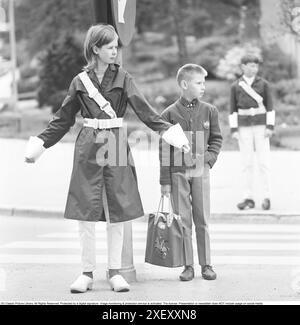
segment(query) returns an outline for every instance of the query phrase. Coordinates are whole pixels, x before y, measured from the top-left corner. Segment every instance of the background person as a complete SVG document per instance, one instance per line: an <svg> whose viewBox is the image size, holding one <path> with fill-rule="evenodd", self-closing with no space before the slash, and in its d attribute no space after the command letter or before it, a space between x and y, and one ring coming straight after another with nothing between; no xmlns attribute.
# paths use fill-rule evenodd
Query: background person
<svg viewBox="0 0 300 325"><path fill-rule="evenodd" d="M256 153L263 197L262 206L263 210L269 210L271 206L270 196L270 138L273 133L275 121L275 113L269 83L264 79L257 75L259 68L259 58L251 54L247 54L241 60L241 67L243 74L240 78L233 83L231 87L231 101L229 121L232 137L238 140L242 164L242 170L244 181L244 195L243 200L236 206L241 210L255 208L254 196L255 192L253 187L254 177L254 157Z"/></svg>

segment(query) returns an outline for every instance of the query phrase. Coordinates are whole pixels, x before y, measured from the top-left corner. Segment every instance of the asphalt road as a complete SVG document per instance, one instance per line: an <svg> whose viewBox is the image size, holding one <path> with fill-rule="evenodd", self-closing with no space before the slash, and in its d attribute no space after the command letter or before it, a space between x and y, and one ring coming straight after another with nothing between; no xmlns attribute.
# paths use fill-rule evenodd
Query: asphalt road
<svg viewBox="0 0 300 325"><path fill-rule="evenodd" d="M133 223L133 241L135 266L137 273L137 282L132 283L130 293L113 293L106 282L106 243L105 224L97 223L97 258L98 268L95 274L94 289L88 293L74 295L69 292L69 286L80 273L80 254L76 221L33 217L14 217L0 216L0 302L68 302L98 302L102 303L137 302L167 302L194 303L217 302L263 302L300 303L299 285L300 281L300 223L285 223L284 220L259 223L254 221L245 223L228 221L224 223L216 222L211 223L212 261L218 276L217 281L206 281L201 278L200 267L195 265L196 276L194 280L185 284L177 279L182 268L167 269L143 263L147 223L139 221Z"/></svg>

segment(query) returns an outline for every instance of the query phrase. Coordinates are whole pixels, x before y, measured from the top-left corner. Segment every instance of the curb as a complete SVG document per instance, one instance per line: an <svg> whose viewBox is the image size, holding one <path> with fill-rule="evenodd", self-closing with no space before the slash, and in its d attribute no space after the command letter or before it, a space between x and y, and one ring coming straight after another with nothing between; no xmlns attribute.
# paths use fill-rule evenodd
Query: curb
<svg viewBox="0 0 300 325"><path fill-rule="evenodd" d="M271 211L267 212L263 211L255 211L250 212L249 211L241 212L234 211L230 212L218 213L211 213L210 221L242 221L244 222L249 221L279 221L300 222L300 212L293 212ZM46 209L48 210L29 208L22 208L0 207L0 215L8 216L23 217L32 217L47 218L62 219L64 215L64 210L56 210ZM148 218L148 214L146 214L137 220L144 222L147 222Z"/></svg>
<svg viewBox="0 0 300 325"><path fill-rule="evenodd" d="M16 208L0 207L0 215L8 216L25 217L30 217L51 218L63 218L64 212L65 211L53 210L34 209L32 208Z"/></svg>

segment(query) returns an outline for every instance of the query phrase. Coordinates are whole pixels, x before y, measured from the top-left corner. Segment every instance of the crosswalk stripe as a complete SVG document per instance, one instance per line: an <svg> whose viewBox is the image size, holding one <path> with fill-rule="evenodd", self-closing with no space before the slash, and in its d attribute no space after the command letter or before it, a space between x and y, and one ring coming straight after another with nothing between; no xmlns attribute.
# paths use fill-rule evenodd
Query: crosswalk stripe
<svg viewBox="0 0 300 325"><path fill-rule="evenodd" d="M254 265L258 264L265 265L283 265L300 266L300 257L294 256L231 256L223 255L221 256L213 256L212 259L214 265ZM73 255L69 254L65 255L45 254L36 255L34 254L14 254L0 254L1 263L10 264L80 264L80 254ZM97 255L97 262L100 264L106 264L107 259L107 255ZM144 263L144 256L139 255L134 257L134 263L139 264ZM195 262L197 265L197 260L195 256Z"/></svg>
<svg viewBox="0 0 300 325"><path fill-rule="evenodd" d="M210 235L211 239L246 240L300 240L300 235L293 234L287 235L282 233L280 234L266 234L262 233L256 234L235 234L219 233L211 232ZM68 239L78 239L79 237L78 233L65 232L63 233L53 233L38 235L38 238L47 239L59 239L63 238ZM132 234L134 239L142 239L146 238L146 232L136 232ZM106 240L106 232L96 235L96 238Z"/></svg>
<svg viewBox="0 0 300 325"><path fill-rule="evenodd" d="M277 232L283 232L296 233L300 234L300 227L299 225L291 224L232 224L226 223L228 224L212 224L210 225L210 229L214 231L232 231L241 232L252 231L258 233L265 232L267 233L276 231Z"/></svg>
<svg viewBox="0 0 300 325"><path fill-rule="evenodd" d="M291 224L273 223L269 224L257 223L212 223L208 226L211 232L231 232L236 233L234 232L242 233L247 232L262 233L286 233L286 232L300 235L300 225L296 224ZM133 231L147 231L147 222L132 222L132 227ZM106 231L106 224L103 222L97 222L96 226L96 230L102 231L100 230ZM78 233L78 228L73 226L72 231Z"/></svg>
<svg viewBox="0 0 300 325"><path fill-rule="evenodd" d="M238 250L272 250L281 251L283 250L296 251L300 253L300 243L259 243L261 242L245 243L240 242L238 243L219 243L211 242L211 249L218 250L229 250L233 251ZM31 249L33 248L38 249L49 249L53 248L60 249L80 249L80 244L76 241L18 241L16 242L8 243L0 246L0 248L8 248ZM133 242L133 247L136 249L145 249L145 241L143 242ZM107 243L100 242L96 242L96 248L105 248ZM194 242L195 245L195 239Z"/></svg>
<svg viewBox="0 0 300 325"><path fill-rule="evenodd" d="M212 260L213 264L238 265L287 265L300 266L300 226L293 224L228 224L216 223L210 225ZM79 234L75 226L66 231L47 233L37 235L36 240L10 242L0 245L0 263L45 264L80 264L80 253ZM147 232L147 222L132 222L133 238L133 255L135 264L145 265L144 260ZM97 262L101 264L107 264L106 223L97 223L96 232ZM194 228L193 231L193 242L195 262L197 265L196 242L196 238Z"/></svg>

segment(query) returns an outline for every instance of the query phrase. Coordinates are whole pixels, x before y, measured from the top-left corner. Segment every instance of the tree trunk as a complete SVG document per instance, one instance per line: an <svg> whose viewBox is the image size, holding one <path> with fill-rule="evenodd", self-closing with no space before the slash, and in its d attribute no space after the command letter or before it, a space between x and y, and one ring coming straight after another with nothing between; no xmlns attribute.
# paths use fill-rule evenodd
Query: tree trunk
<svg viewBox="0 0 300 325"><path fill-rule="evenodd" d="M177 40L178 48L179 61L180 65L182 65L186 63L188 59L188 55L185 37L185 32L184 28L183 19L184 16L181 9L179 0L171 0L169 1L171 12L172 13L175 27L175 32Z"/></svg>
<svg viewBox="0 0 300 325"><path fill-rule="evenodd" d="M240 8L240 19L238 33L239 37L239 41L242 43L244 40L245 36L246 22L247 6L245 5L241 5Z"/></svg>

